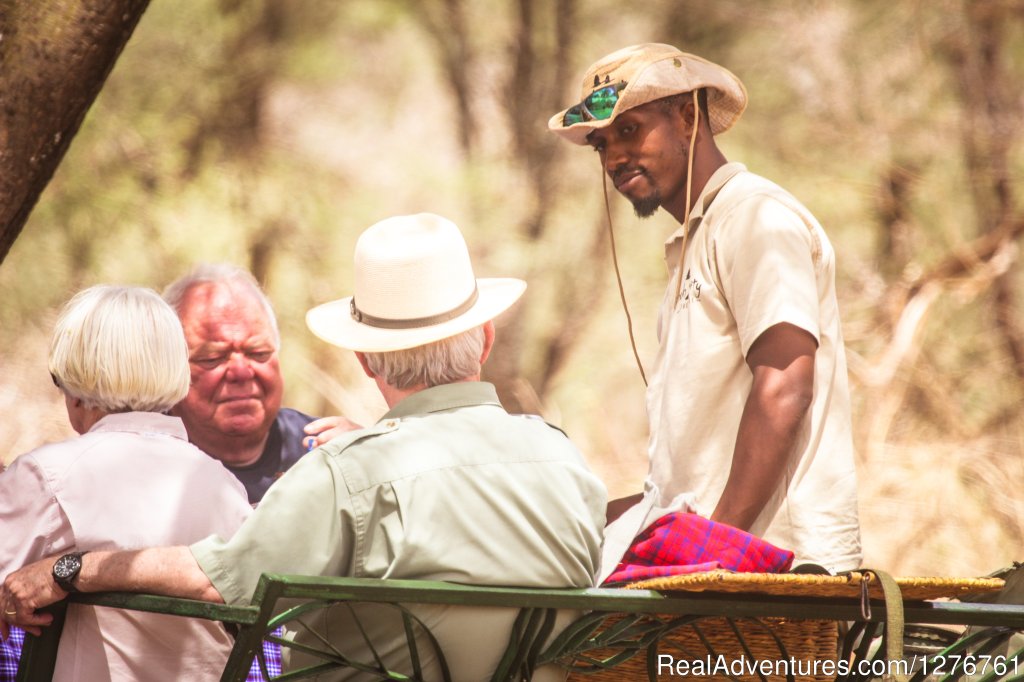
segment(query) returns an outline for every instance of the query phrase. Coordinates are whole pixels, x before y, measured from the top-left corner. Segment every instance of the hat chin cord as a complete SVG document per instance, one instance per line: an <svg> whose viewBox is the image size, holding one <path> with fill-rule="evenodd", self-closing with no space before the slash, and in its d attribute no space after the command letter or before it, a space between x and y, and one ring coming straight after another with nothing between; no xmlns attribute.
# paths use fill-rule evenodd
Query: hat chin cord
<svg viewBox="0 0 1024 682"><path fill-rule="evenodd" d="M700 117L697 90L693 90L694 120L688 152L687 169L687 178L683 227L683 240L677 264L677 273L674 303L680 299L683 279L683 262L689 234L689 219L691 203L692 175L696 134ZM625 293L618 261L607 187L607 173L602 171L602 187L613 262L620 298L626 318L628 333L634 357L645 387L648 385L644 369L636 345L632 322Z"/></svg>
<svg viewBox="0 0 1024 682"><path fill-rule="evenodd" d="M618 262L607 186L607 174L602 169L602 186L613 262L620 298L626 318L628 333L634 357L645 387L648 385L643 366L638 353L634 335L632 321L628 306Z"/></svg>
<svg viewBox="0 0 1024 682"><path fill-rule="evenodd" d="M688 152L687 177L683 226L683 239L677 263L677 277L674 304L678 302L681 295L682 284L684 278L683 265L690 228L689 223L691 208L691 198L693 167L696 136L700 115L697 92L696 88L692 91L694 107L694 119Z"/></svg>

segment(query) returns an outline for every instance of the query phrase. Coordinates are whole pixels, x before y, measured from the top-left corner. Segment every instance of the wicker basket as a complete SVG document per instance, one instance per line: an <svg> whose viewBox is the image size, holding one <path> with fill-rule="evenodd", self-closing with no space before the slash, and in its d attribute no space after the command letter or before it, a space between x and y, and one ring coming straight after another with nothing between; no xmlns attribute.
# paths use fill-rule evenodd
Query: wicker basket
<svg viewBox="0 0 1024 682"><path fill-rule="evenodd" d="M836 622L823 620L752 619L734 620L712 616L678 628L661 638L657 649L659 657L653 661L657 679L685 676L689 680L730 680L734 678L747 682L760 682L762 672L768 681L779 682L787 679L786 673L791 671L796 680L807 682L824 682L835 679L835 669L824 662L831 660L833 667L838 655L838 626ZM572 671L567 679L573 682L600 681L614 682L648 681L648 653L640 650L634 656L612 668L590 672ZM610 648L593 652L593 658L603 659L614 655L619 650ZM605 624L604 629L614 627L623 617L613 617ZM653 616L667 622L674 616ZM747 666L758 666L754 671ZM659 661L665 667L657 668Z"/></svg>
<svg viewBox="0 0 1024 682"><path fill-rule="evenodd" d="M700 591L810 597L838 597L859 598L865 588L872 599L883 598L881 583L872 571L857 571L841 575L739 573L717 570L707 572L670 576L642 581L626 585L624 589L648 589L662 591ZM921 577L895 577L895 582L899 587L903 599L907 601L962 597L966 595L997 591L1005 585L1001 578Z"/></svg>
<svg viewBox="0 0 1024 682"><path fill-rule="evenodd" d="M772 618L733 620L714 616L679 626L660 638L657 653L671 658L653 660L656 679L680 677L680 671L656 667L659 660L673 666L686 665L685 677L697 680L738 680L754 682L766 679L773 682L787 679L788 672L801 682L822 682L835 679L838 653L839 624L833 620L803 620ZM804 574L761 574L712 571L653 579L627 585L625 589L650 589L668 592L711 592L818 597L883 598L878 576L869 570L839 576ZM905 601L956 597L999 590L1004 584L1000 578L974 578L911 577L894 579ZM642 650L613 668L571 672L568 679L573 682L649 680L647 651ZM592 658L603 661L621 651L621 646L592 652ZM613 616L604 623L601 631L606 632L624 620L626 616ZM662 621L671 621L673 616L652 616Z"/></svg>

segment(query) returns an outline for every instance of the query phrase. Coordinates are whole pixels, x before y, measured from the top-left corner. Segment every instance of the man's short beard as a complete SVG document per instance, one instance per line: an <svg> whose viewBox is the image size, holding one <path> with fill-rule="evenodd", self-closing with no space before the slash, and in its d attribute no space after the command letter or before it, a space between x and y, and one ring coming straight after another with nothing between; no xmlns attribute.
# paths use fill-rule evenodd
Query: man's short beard
<svg viewBox="0 0 1024 682"><path fill-rule="evenodd" d="M660 193L656 192L648 197L639 199L632 201L634 209L635 215L640 218L647 218L652 216L661 207L662 201Z"/></svg>

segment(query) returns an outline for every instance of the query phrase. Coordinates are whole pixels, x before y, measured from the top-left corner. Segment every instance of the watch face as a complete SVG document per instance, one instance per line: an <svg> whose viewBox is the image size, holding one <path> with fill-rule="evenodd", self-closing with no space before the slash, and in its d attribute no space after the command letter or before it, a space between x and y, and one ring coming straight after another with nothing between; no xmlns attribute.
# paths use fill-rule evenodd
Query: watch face
<svg viewBox="0 0 1024 682"><path fill-rule="evenodd" d="M67 591L75 590L72 583L77 576L81 568L81 555L77 553L62 555L55 563L52 570L53 576L55 580L61 587Z"/></svg>

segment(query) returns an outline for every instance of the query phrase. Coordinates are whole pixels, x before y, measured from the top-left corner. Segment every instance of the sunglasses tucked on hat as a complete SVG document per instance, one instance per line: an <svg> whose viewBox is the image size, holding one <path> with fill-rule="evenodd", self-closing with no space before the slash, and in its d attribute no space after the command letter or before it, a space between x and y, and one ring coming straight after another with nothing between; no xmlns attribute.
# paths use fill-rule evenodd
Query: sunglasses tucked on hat
<svg viewBox="0 0 1024 682"><path fill-rule="evenodd" d="M356 244L354 260L354 296L323 304L307 311L306 324L316 336L334 345L359 352L388 352L420 346L456 335L486 323L511 306L524 293L526 282L510 278L475 278L463 235L454 223L437 215L423 213L415 215L392 217L375 224L363 232Z"/></svg>
<svg viewBox="0 0 1024 682"><path fill-rule="evenodd" d="M746 106L747 98L745 88L736 76L723 67L665 44L647 43L624 48L606 56L591 66L583 78L579 103L552 116L548 122L548 129L575 144L586 145L589 133L596 129L606 127L622 112L649 102L702 88L707 88L709 115L712 133L717 134L729 129L739 118Z"/></svg>

